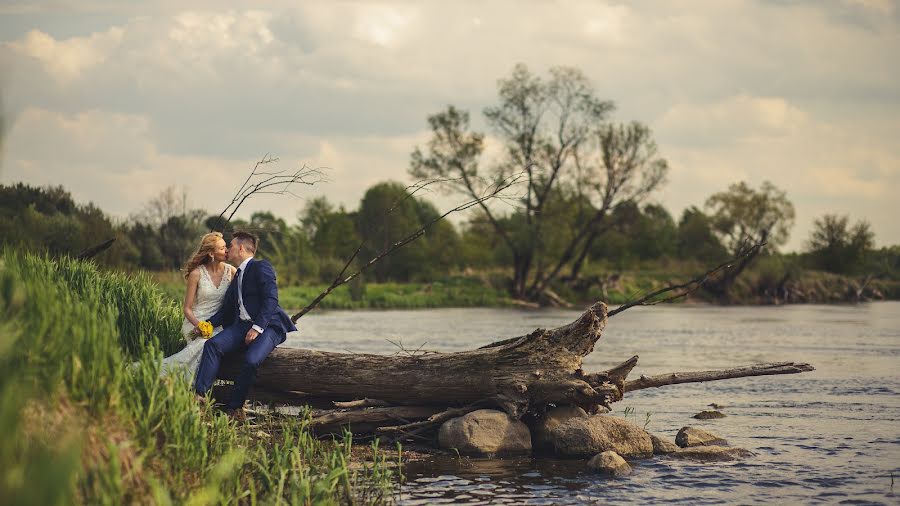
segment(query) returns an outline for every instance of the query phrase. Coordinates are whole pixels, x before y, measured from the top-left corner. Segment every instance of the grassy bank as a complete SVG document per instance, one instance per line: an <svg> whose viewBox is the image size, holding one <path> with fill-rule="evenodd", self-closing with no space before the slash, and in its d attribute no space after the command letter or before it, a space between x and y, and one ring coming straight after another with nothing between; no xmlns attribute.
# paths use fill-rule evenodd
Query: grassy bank
<svg viewBox="0 0 900 506"><path fill-rule="evenodd" d="M323 309L405 309L451 307L511 307L518 306L505 289L507 278L500 272L449 277L429 283L370 283L341 286L322 301L319 307ZM738 278L727 303L753 305L780 303L827 303L856 302L855 294L865 282L863 278L793 268L774 259L763 259ZM619 270L597 266L584 273L583 282L575 286L559 283L552 287L562 298L579 306L601 300L614 305L626 303L654 290L691 279L706 270L708 266L694 262L651 262L628 269ZM302 308L327 288L324 283L279 287L280 304L290 311ZM152 278L169 300L179 305L184 295L184 281L176 272L152 273ZM900 300L900 281L875 279L870 280L864 291L868 299ZM701 290L690 295L693 301L722 302ZM782 287L781 281L790 273Z"/></svg>
<svg viewBox="0 0 900 506"><path fill-rule="evenodd" d="M91 264L26 255L7 250L0 255L0 380L0 462L4 474L0 484L0 495L7 504L126 504L131 503L182 504L239 503L254 504L324 504L390 502L397 480L396 467L387 464L384 453L373 447L364 461L350 466L351 441L323 442L311 438L304 419L271 419L261 426L238 425L209 408L199 409L184 376L160 378L160 357L181 347L179 308L144 275L132 276L98 272Z"/></svg>
<svg viewBox="0 0 900 506"><path fill-rule="evenodd" d="M403 309L449 307L502 307L514 305L504 290L493 287L477 278L452 277L429 283L367 283L355 286L343 285L337 288L322 301L319 307L323 309ZM281 306L289 310L303 308L328 287L324 284L317 283L295 286L279 286L279 298ZM184 295L184 282L176 272L169 273L153 273L153 279L170 300L180 302Z"/></svg>

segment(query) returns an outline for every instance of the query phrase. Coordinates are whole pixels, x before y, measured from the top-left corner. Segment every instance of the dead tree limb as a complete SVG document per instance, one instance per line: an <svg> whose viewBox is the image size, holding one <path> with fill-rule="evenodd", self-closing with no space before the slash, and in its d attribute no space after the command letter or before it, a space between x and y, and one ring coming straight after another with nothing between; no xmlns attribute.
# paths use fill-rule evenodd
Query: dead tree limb
<svg viewBox="0 0 900 506"><path fill-rule="evenodd" d="M106 250L115 242L116 238L114 237L99 244L89 247L77 254L75 258L78 260L86 260L92 258Z"/></svg>
<svg viewBox="0 0 900 506"><path fill-rule="evenodd" d="M292 187L297 184L311 186L325 180L323 169L319 168L313 168L303 165L298 169L292 172L283 171L269 172L262 172L260 168L279 161L267 153L257 162L243 183L238 189L230 202L222 211L216 220L220 224L230 221L241 206L246 200L256 195L264 194L295 195L292 191ZM227 219L223 217L229 212Z"/></svg>
<svg viewBox="0 0 900 506"><path fill-rule="evenodd" d="M718 370L687 372L678 372L652 376L642 376L638 379L625 382L624 391L629 392L637 390L677 384L703 382L754 376L786 374L793 374L814 371L814 367L806 363L782 362L778 363L760 364L722 370Z"/></svg>
<svg viewBox="0 0 900 506"><path fill-rule="evenodd" d="M700 288L714 275L729 268L737 262L757 253L763 247L767 244L764 240L751 246L737 256L729 260L718 265L712 269L684 283L670 285L652 292L640 298L622 305L608 313L611 317L628 309L635 306L650 306L672 301L684 297ZM662 299L656 299L661 295L678 290L682 291Z"/></svg>

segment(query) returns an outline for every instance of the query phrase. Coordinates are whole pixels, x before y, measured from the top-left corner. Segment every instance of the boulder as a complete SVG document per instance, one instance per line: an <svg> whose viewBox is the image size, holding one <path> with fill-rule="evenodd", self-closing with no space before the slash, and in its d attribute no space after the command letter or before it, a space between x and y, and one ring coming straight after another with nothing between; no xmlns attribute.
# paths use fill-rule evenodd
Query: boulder
<svg viewBox="0 0 900 506"><path fill-rule="evenodd" d="M552 439L549 436L550 431L571 418L588 416L585 410L576 406L560 406L547 411L545 417L532 426L533 448L547 451L553 451Z"/></svg>
<svg viewBox="0 0 900 506"><path fill-rule="evenodd" d="M704 462L723 461L728 461L755 455L753 452L742 448L719 446L697 446L695 447L681 448L674 452L666 455L670 457L682 458Z"/></svg>
<svg viewBox="0 0 900 506"><path fill-rule="evenodd" d="M531 453L531 435L527 426L523 423L510 417L502 411L483 409L471 412L463 416L449 420L440 427L438 434L439 447L446 449L456 449L460 454L471 455L486 455Z"/></svg>
<svg viewBox="0 0 900 506"><path fill-rule="evenodd" d="M551 428L546 434L546 443L558 456L584 458L608 451L614 451L623 457L644 457L653 455L653 445L649 434L641 428L621 418L605 415L592 415L583 417L572 417Z"/></svg>
<svg viewBox="0 0 900 506"><path fill-rule="evenodd" d="M705 446L728 445L726 440L706 431L688 426L680 429L675 438L675 442L679 447L683 448L701 446Z"/></svg>
<svg viewBox="0 0 900 506"><path fill-rule="evenodd" d="M696 414L692 418L705 420L708 419L715 419L722 418L726 417L726 415L716 410L706 410Z"/></svg>
<svg viewBox="0 0 900 506"><path fill-rule="evenodd" d="M630 474L632 469L628 463L619 455L613 451L606 451L592 457L588 462L588 466L590 469L615 476L624 476Z"/></svg>
<svg viewBox="0 0 900 506"><path fill-rule="evenodd" d="M678 451L679 447L675 444L669 441L663 439L655 435L652 434L650 435L653 447L653 453L656 455L673 453Z"/></svg>

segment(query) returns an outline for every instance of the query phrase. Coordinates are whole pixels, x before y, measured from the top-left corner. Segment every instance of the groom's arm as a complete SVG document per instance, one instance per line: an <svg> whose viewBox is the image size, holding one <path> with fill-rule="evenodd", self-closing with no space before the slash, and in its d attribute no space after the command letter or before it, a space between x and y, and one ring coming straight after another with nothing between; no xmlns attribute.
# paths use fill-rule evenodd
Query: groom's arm
<svg viewBox="0 0 900 506"><path fill-rule="evenodd" d="M258 263L259 272L260 294L261 298L260 305L259 314L253 321L254 326L260 334L264 331L275 314L278 307L278 296L275 272L270 263L266 261L262 261Z"/></svg>

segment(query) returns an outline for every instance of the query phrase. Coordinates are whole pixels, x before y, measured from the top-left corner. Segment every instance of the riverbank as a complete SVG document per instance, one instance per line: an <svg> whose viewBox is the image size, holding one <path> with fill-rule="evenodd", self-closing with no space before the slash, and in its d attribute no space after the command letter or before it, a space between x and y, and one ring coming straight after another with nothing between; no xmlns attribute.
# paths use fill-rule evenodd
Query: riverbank
<svg viewBox="0 0 900 506"><path fill-rule="evenodd" d="M505 288L503 276L476 275L454 276L428 283L370 283L340 286L321 302L320 309L404 309L480 307L484 308L529 307L528 303L511 298ZM727 305L766 305L792 303L852 303L870 300L900 300L900 281L856 278L815 271L798 272L786 278L783 273L771 273L763 268L747 272L738 278ZM624 304L654 290L690 279L697 273L683 268L673 270L657 269L626 271L606 276L592 275L574 286L558 285L553 289L561 299L577 307L585 306L600 300L612 305ZM324 283L279 287L279 296L282 308L301 309L328 287ZM169 299L179 304L184 295L184 283L177 272L151 273L152 278ZM690 302L724 303L703 290L691 294Z"/></svg>
<svg viewBox="0 0 900 506"><path fill-rule="evenodd" d="M180 307L161 292L146 274L132 275L98 271L92 264L65 259L54 259L6 250L0 254L0 426L5 436L0 441L0 460L6 479L0 481L0 497L11 504L74 504L188 503L192 504L281 503L301 504L392 503L399 483L396 452L391 457L376 446L354 449L353 440L319 441L309 433L307 416L261 420L255 425L238 424L213 408L198 406L188 380L182 375L160 377L160 359L182 347Z"/></svg>

